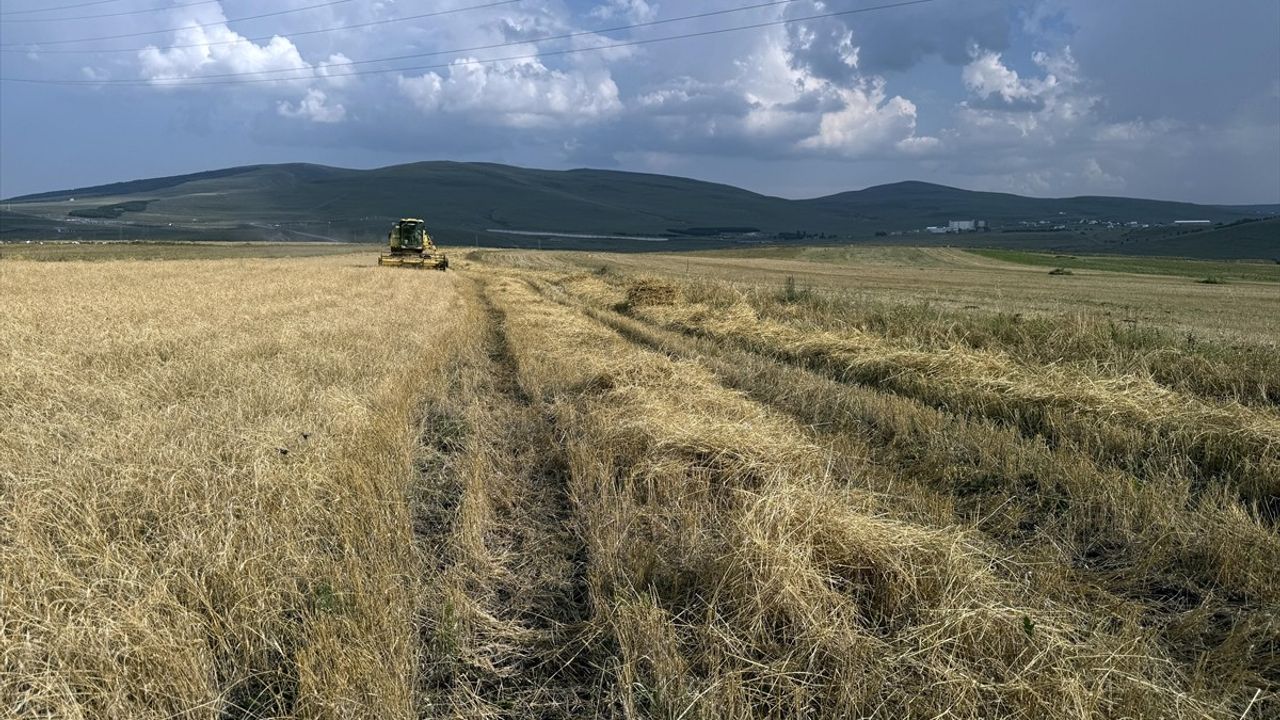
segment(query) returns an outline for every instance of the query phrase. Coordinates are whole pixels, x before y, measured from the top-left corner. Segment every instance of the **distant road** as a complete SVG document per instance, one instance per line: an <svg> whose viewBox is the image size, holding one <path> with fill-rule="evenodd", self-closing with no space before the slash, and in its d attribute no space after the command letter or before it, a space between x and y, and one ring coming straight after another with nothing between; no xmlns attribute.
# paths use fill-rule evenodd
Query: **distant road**
<svg viewBox="0 0 1280 720"><path fill-rule="evenodd" d="M621 235L589 234L574 233L495 229L488 229L484 232L500 234L536 237L547 237L577 239L595 239L641 241L646 242L669 242L671 238Z"/></svg>
<svg viewBox="0 0 1280 720"><path fill-rule="evenodd" d="M278 231L321 240L327 242L338 243L347 241L331 237L289 229L261 223L251 223L251 226L265 230Z"/></svg>

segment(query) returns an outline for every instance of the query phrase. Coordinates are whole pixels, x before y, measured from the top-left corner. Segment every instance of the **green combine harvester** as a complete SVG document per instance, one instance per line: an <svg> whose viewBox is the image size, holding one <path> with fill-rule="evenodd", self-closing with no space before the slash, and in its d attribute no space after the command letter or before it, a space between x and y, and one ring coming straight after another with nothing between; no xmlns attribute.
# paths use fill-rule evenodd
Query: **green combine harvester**
<svg viewBox="0 0 1280 720"><path fill-rule="evenodd" d="M389 251L380 256L378 265L383 266L446 270L448 266L448 257L438 250L426 228L424 219L406 218L398 221L389 233Z"/></svg>

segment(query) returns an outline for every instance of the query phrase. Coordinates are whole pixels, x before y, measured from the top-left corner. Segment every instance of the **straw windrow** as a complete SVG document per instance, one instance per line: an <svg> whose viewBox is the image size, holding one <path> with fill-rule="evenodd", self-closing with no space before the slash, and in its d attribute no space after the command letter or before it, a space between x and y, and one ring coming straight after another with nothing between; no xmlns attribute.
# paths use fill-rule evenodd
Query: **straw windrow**
<svg viewBox="0 0 1280 720"><path fill-rule="evenodd" d="M756 717L815 712L831 716L933 717L947 709L959 716L1077 717L1091 715L1181 716L1197 706L1178 689L1179 677L1133 625L1093 629L1077 611L1057 604L999 570L999 564L977 538L951 528L929 529L884 517L874 495L834 485L824 455L796 425L722 386L703 367L639 349L570 308L547 302L520 280L509 279L494 288L495 301L505 312L522 388L548 406L566 440L575 513L588 553L593 622L618 645L614 687L623 710L641 715Z"/></svg>
<svg viewBox="0 0 1280 720"><path fill-rule="evenodd" d="M1092 376L1068 367L1048 365L1028 368L998 353L959 348L933 351L902 347L871 334L852 330L841 332L802 330L781 322L763 319L747 303L731 301L715 306L704 303L672 302L632 307L632 314L666 327L699 334L823 370L840 379L880 387L930 403L1008 422L1032 434L1042 434L1057 443L1071 444L1099 458L1144 475L1148 468L1188 457L1202 482L1221 477L1266 513L1275 514L1280 496L1280 417L1233 403L1209 403L1171 391L1149 380L1133 376Z"/></svg>

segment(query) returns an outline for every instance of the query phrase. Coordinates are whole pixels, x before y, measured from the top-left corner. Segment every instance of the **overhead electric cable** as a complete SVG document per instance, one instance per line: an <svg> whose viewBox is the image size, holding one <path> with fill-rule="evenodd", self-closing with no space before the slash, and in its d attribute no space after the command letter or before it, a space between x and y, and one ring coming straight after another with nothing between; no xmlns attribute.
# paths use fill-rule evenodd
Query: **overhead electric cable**
<svg viewBox="0 0 1280 720"><path fill-rule="evenodd" d="M354 24L337 27L331 27L312 30L291 32L287 35L291 39L297 37L358 29L421 19L524 2L526 0L498 0L484 4L469 6ZM0 46L0 53L22 53L37 52L41 54L100 54L137 53L154 46L117 49L96 50L56 49L49 50L41 48L21 50ZM272 40L277 34L250 37L243 37L233 40L172 45L156 47L158 51L165 51L198 47L212 47L237 44L245 42L259 42Z"/></svg>
<svg viewBox="0 0 1280 720"><path fill-rule="evenodd" d="M429 57L459 53L464 53L530 44L595 36L605 33L617 32L730 14L790 4L800 0L770 0L756 4L703 12L695 14L597 29L537 37L468 47L348 61L328 65L329 68L338 68ZM184 80L213 79L306 71L310 71L308 66L233 73L209 74L189 77ZM138 82L134 80L113 81L123 83Z"/></svg>
<svg viewBox="0 0 1280 720"><path fill-rule="evenodd" d="M61 22L126 16L168 11L181 8L212 4L220 2L222 0L197 0L199 1L156 8L147 8L93 15L86 15L70 17L6 19L2 22L11 23L38 23Z"/></svg>
<svg viewBox="0 0 1280 720"><path fill-rule="evenodd" d="M60 10L72 9L109 4L122 1L120 0L96 0L94 1L53 7L35 8L22 10L6 11L0 11L0 15L7 15L30 14Z"/></svg>
<svg viewBox="0 0 1280 720"><path fill-rule="evenodd" d="M0 47L38 47L42 45L59 45L147 36L172 32L186 29L190 26L182 26L163 29L107 36L35 42L0 44ZM328 0L330 1L302 7L234 18L228 18L222 22L226 23L241 22L296 13L353 2L357 0Z"/></svg>
<svg viewBox="0 0 1280 720"><path fill-rule="evenodd" d="M386 62L388 58L325 65L325 79L448 68L455 66L470 66L608 50L677 40L712 36L742 31L789 25L797 23L933 3L939 0L903 0L905 1L804 16L660 37L634 40L583 48L575 48L499 58L455 60L448 63L355 71L344 73L332 73L333 68L375 62ZM313 74L282 78L257 78L246 80L224 80L200 81L209 78L220 78L255 76L270 72L313 72L315 68L290 68L274 71L260 71L179 78L112 80L56 80L0 77L0 81L61 85L116 85L188 87L195 86L252 84L294 81L312 79ZM493 48L521 45L553 39L553 37L494 45ZM441 51L401 57L420 57L457 51ZM781 0L773 5L796 0ZM593 31L589 34L606 31Z"/></svg>

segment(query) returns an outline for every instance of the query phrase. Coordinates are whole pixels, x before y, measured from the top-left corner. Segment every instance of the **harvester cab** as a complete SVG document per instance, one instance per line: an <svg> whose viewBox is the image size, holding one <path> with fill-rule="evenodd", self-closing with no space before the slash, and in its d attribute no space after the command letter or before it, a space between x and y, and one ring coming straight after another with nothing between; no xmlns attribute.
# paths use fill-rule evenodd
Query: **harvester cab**
<svg viewBox="0 0 1280 720"><path fill-rule="evenodd" d="M389 235L389 251L380 256L378 265L401 267L426 268L445 270L448 266L448 258L438 250L426 229L424 220L413 218L399 220L392 228Z"/></svg>

